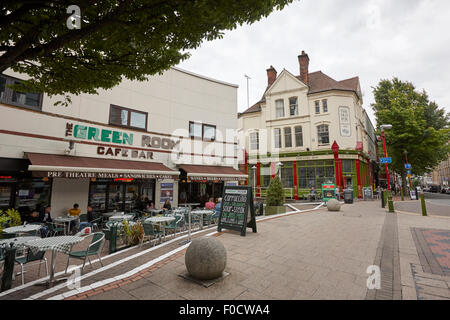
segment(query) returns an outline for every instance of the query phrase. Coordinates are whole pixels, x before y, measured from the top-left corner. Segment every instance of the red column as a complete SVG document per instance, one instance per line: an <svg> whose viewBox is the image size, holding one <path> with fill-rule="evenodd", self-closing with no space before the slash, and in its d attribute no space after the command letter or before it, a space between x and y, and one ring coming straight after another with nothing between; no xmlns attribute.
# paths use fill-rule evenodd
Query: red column
<svg viewBox="0 0 450 320"><path fill-rule="evenodd" d="M343 172L342 167L342 160L340 159L338 159L339 167L340 183L340 190L342 193L344 186Z"/></svg>
<svg viewBox="0 0 450 320"><path fill-rule="evenodd" d="M245 182L245 185L248 185L248 155L246 150L244 148L244 156L245 160L244 158L245 168L245 173L247 176L247 178Z"/></svg>
<svg viewBox="0 0 450 320"><path fill-rule="evenodd" d="M271 163L271 168L272 178L275 178L276 172L275 163Z"/></svg>
<svg viewBox="0 0 450 320"><path fill-rule="evenodd" d="M336 186L340 186L341 185L340 176L341 178L339 167L339 156L338 158L339 147L336 141L335 140L332 146L332 150L334 155L335 169L336 182Z"/></svg>
<svg viewBox="0 0 450 320"><path fill-rule="evenodd" d="M260 174L261 164L258 162L256 166L256 182L257 186L256 196L259 197L261 196L261 179L260 181L261 176Z"/></svg>
<svg viewBox="0 0 450 320"><path fill-rule="evenodd" d="M359 155L357 160L356 158L356 166L357 182L358 194L358 198L362 198L361 178L360 170L360 166Z"/></svg>
<svg viewBox="0 0 450 320"><path fill-rule="evenodd" d="M299 199L298 194L298 189L297 172L297 163L295 160L293 163L293 168L294 186L294 199L297 200Z"/></svg>

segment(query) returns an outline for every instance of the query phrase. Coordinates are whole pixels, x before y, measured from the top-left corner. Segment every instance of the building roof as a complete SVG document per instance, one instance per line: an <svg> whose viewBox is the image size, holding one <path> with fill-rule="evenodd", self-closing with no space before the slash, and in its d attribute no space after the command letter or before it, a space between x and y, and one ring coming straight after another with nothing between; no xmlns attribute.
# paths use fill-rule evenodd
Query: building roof
<svg viewBox="0 0 450 320"><path fill-rule="evenodd" d="M309 73L309 89L308 94L312 94L332 90L339 90L355 92L358 96L359 77L355 77L347 79L341 81L337 81L325 74L321 71L316 71L318 72ZM255 104L243 112L238 115L253 113L261 111L261 103L265 102L264 95L263 98ZM301 76L296 76L297 79L303 82ZM266 92L268 88L264 91Z"/></svg>

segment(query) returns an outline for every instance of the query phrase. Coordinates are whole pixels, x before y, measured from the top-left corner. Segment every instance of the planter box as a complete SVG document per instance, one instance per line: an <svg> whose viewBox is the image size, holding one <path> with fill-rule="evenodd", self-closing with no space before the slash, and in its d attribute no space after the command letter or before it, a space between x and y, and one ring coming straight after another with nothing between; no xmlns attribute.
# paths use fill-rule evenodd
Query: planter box
<svg viewBox="0 0 450 320"><path fill-rule="evenodd" d="M286 207L284 206L266 206L265 209L265 214L263 214L267 216L271 215L283 213L286 213Z"/></svg>

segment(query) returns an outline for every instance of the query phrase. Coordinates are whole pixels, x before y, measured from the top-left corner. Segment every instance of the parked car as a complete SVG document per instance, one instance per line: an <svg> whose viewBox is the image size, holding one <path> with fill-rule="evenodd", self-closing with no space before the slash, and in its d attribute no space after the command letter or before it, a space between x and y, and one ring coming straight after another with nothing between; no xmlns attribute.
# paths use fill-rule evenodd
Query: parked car
<svg viewBox="0 0 450 320"><path fill-rule="evenodd" d="M431 185L430 188L430 192L435 193L439 193L440 191L440 186L438 185Z"/></svg>

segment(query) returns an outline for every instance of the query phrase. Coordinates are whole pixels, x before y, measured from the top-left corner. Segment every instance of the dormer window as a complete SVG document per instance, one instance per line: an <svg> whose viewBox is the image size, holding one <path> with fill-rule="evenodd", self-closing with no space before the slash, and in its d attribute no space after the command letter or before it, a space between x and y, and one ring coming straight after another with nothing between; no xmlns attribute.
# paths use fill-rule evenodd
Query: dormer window
<svg viewBox="0 0 450 320"><path fill-rule="evenodd" d="M284 100L280 99L281 100L276 100L276 117L279 118L283 118L285 116L284 111Z"/></svg>

